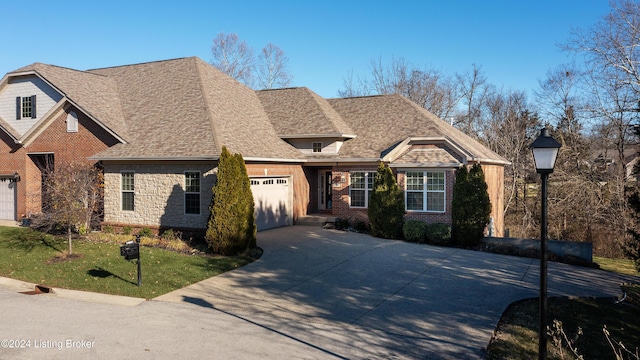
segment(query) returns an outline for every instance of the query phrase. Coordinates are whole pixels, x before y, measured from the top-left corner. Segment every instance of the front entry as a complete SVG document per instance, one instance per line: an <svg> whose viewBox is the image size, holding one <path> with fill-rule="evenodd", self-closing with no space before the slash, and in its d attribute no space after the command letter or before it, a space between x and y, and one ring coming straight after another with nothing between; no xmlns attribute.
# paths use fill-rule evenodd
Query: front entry
<svg viewBox="0 0 640 360"><path fill-rule="evenodd" d="M15 191L17 183L3 178L0 182L0 220L16 220L16 213L15 209L16 201L16 191Z"/></svg>
<svg viewBox="0 0 640 360"><path fill-rule="evenodd" d="M332 210L332 175L331 171L326 171L322 170L324 171L319 171L318 184L318 210Z"/></svg>

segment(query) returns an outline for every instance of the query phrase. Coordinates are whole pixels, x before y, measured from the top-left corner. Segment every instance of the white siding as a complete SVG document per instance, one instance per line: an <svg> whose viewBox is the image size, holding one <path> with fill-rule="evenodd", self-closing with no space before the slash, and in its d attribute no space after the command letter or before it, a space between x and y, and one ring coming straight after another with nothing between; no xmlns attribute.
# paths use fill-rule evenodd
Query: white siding
<svg viewBox="0 0 640 360"><path fill-rule="evenodd" d="M29 76L10 80L8 84L0 91L0 117L10 125L21 135L25 133L62 98L62 95L39 78L35 76ZM16 120L16 97L26 97L36 95L36 119L31 118Z"/></svg>
<svg viewBox="0 0 640 360"><path fill-rule="evenodd" d="M323 138L316 139L289 139L287 140L290 144L298 149L301 153L306 154L314 154L318 155L323 154L337 154L343 142L337 139ZM322 152L318 153L313 153L313 143L315 143L318 142L322 144Z"/></svg>

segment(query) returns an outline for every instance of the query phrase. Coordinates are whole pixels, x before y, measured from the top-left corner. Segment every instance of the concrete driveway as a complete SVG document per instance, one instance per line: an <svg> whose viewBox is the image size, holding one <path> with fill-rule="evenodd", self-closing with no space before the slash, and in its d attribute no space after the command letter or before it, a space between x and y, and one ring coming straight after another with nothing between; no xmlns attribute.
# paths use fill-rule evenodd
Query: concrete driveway
<svg viewBox="0 0 640 360"><path fill-rule="evenodd" d="M539 296L539 260L513 257L457 249L427 246L374 238L367 235L311 227L295 226L260 232L257 243L265 250L262 258L252 264L162 296L153 300L194 305L203 313L221 312L279 335L299 345L288 357L297 358L308 350L316 358L376 358L481 359L499 318L509 304L517 300ZM548 296L583 296L616 297L621 295L620 283L639 280L602 271L549 262L548 277Z"/></svg>

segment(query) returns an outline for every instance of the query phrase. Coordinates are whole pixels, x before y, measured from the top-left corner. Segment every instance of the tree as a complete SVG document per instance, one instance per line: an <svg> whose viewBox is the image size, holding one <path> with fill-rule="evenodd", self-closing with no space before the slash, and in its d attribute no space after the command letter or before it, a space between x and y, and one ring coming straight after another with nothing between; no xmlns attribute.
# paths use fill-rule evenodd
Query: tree
<svg viewBox="0 0 640 360"><path fill-rule="evenodd" d="M254 50L244 41L239 39L238 35L234 33L229 34L221 33L215 37L211 50L212 54L211 64L231 77L252 88L259 89L270 89L289 86L293 76L289 73L288 66L288 59L283 50L274 44L270 43L265 46L257 57L254 54Z"/></svg>
<svg viewBox="0 0 640 360"><path fill-rule="evenodd" d="M464 165L456 171L456 177L452 202L452 224L451 235L454 242L461 246L470 247L479 244L484 236L484 231L490 220L491 206L483 171L479 164L474 164L469 171Z"/></svg>
<svg viewBox="0 0 640 360"><path fill-rule="evenodd" d="M289 86L292 79L292 77L287 70L288 59L282 50L277 46L271 43L270 43L262 49L257 64L256 75L258 88L263 89L283 88Z"/></svg>
<svg viewBox="0 0 640 360"><path fill-rule="evenodd" d="M371 62L369 77L357 77L355 80L352 72L343 80L345 88L338 91L339 96L344 97L363 96L375 94L385 95L390 94L398 94L402 95L441 118L446 120L452 114L459 100L458 89L454 81L437 71L430 69L421 69L412 65L402 58L394 58L389 66L384 64L380 58Z"/></svg>
<svg viewBox="0 0 640 360"><path fill-rule="evenodd" d="M461 75L456 76L458 82L461 90L461 97L465 103L465 111L456 118L456 123L460 124L463 131L468 135L473 136L482 132L483 128L480 123L482 115L482 107L486 96L490 87L487 83L487 80L480 67L473 63L471 71Z"/></svg>
<svg viewBox="0 0 640 360"><path fill-rule="evenodd" d="M88 231L94 221L100 214L103 190L102 173L98 168L84 163L73 163L66 166L60 166L44 174L43 192L46 202L43 207L44 219L43 225L47 227L61 226L67 231L68 239L68 254L73 255L72 240L72 231Z"/></svg>
<svg viewBox="0 0 640 360"><path fill-rule="evenodd" d="M380 163L374 178L374 188L369 201L368 212L368 216L371 228L370 234L377 237L393 239L399 238L402 234L405 208L403 192L399 187L390 168Z"/></svg>
<svg viewBox="0 0 640 360"><path fill-rule="evenodd" d="M213 195L210 207L211 212L205 237L213 252L224 255L236 255L256 246L256 227L254 215L254 202L244 160L240 154L233 155L223 146L219 161L216 182L213 188Z"/></svg>
<svg viewBox="0 0 640 360"><path fill-rule="evenodd" d="M226 34L223 32L218 34L214 40L211 48L212 56L211 64L226 74L248 86L253 82L252 78L255 60L253 50L246 42L239 39L238 35L234 33Z"/></svg>
<svg viewBox="0 0 640 360"><path fill-rule="evenodd" d="M640 186L636 185L628 198L628 204L631 214L632 224L629 230L631 238L626 245L626 254L635 261L636 268L640 273ZM633 172L634 176L640 176L640 162L634 168ZM635 134L640 137L640 128L636 127Z"/></svg>

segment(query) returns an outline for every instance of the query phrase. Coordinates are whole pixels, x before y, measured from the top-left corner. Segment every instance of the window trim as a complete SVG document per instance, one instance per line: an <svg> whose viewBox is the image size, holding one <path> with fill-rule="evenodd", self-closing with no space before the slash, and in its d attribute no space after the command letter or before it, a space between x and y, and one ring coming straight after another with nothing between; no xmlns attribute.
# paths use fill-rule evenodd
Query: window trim
<svg viewBox="0 0 640 360"><path fill-rule="evenodd" d="M376 172L372 170L370 171L349 171L349 208L364 209L368 208L368 203L370 195L373 191L374 187L374 179ZM353 200L352 192L353 190L360 191L364 191L364 206L356 206L352 205L352 198ZM353 189L353 184L352 179L354 174L363 172L364 176L364 188ZM369 183L369 179L371 179L371 183ZM371 185L371 187L368 186Z"/></svg>
<svg viewBox="0 0 640 360"><path fill-rule="evenodd" d="M120 208L122 212L123 211L131 212L135 211L135 171L121 171L120 182L120 189L121 197L120 195L121 204ZM124 189L124 178L125 174L131 174L132 178L132 189ZM125 193L132 194L132 209L125 209L125 205L124 196Z"/></svg>
<svg viewBox="0 0 640 360"><path fill-rule="evenodd" d="M312 153L321 153L322 151L323 146L322 142L312 142ZM319 146L316 152L316 145L318 145Z"/></svg>
<svg viewBox="0 0 640 360"><path fill-rule="evenodd" d="M405 209L407 212L424 213L435 213L439 214L446 213L447 207L447 171L441 170L407 170L404 174L405 179L404 190ZM443 190L428 190L428 175L430 173L443 174ZM439 193L443 194L443 206L442 210L428 210L428 203L429 193ZM416 193L422 193L422 210L408 209L408 199L407 199L409 192ZM422 173L422 190L408 190L408 185L409 173Z"/></svg>
<svg viewBox="0 0 640 360"><path fill-rule="evenodd" d="M18 96L16 98L16 120L27 119L25 118L37 119L37 109L36 102L37 98L35 94L30 96L24 96L26 97ZM28 102L28 106L24 106L26 102ZM28 110L27 114L24 112Z"/></svg>
<svg viewBox="0 0 640 360"><path fill-rule="evenodd" d="M183 209L185 215L199 215L203 212L201 210L202 200L201 196L202 194L202 175L201 171L196 170L188 171L184 171L184 205ZM187 195L193 195L198 194L198 204L197 213L193 212L187 212ZM198 191L196 192L192 191L188 191L187 174L197 174L198 184Z"/></svg>

